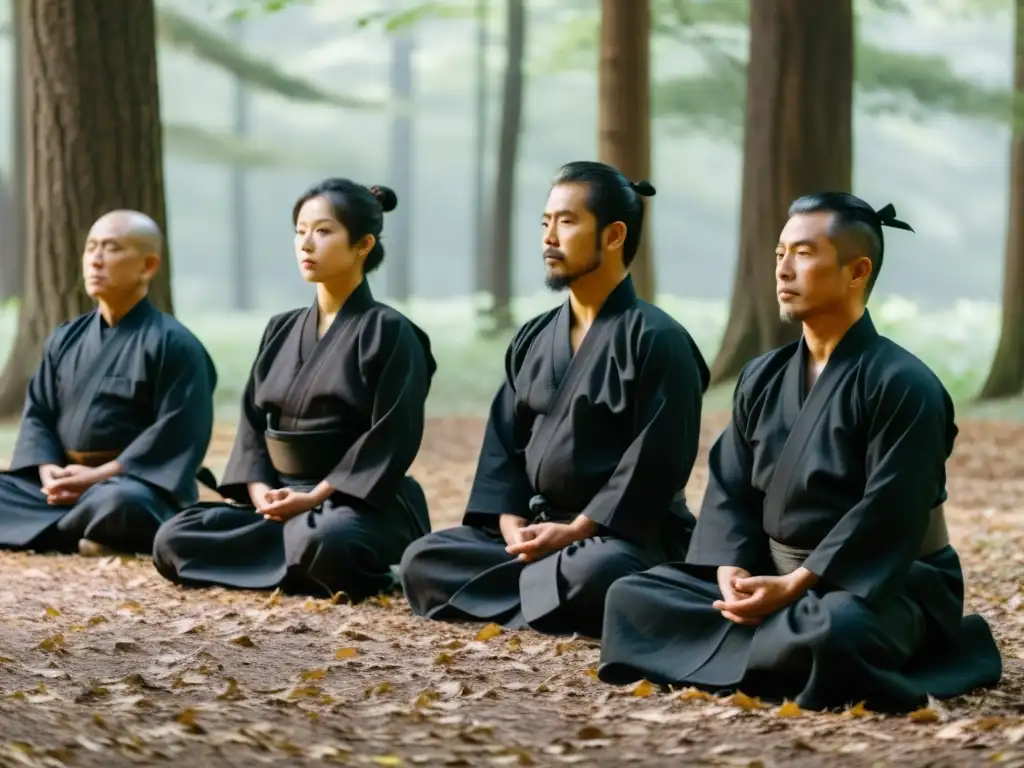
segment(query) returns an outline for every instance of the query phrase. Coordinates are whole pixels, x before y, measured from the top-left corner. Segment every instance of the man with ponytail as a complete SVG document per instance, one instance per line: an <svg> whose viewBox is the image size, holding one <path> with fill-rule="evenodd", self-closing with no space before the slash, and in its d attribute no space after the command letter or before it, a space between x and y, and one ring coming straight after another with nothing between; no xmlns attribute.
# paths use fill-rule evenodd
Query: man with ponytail
<svg viewBox="0 0 1024 768"><path fill-rule="evenodd" d="M492 405L463 525L436 532L413 543L402 558L401 579L413 612L438 620L479 620L555 634L600 635L605 594L617 578L684 555L694 523L683 494L697 451L702 397L708 383L708 368L688 333L665 312L639 299L627 271L640 245L644 213L643 199L656 191L647 181L632 183L615 169L597 162L572 162L557 171L542 217L542 258L546 267L546 284L553 290L568 289L567 302L529 321L516 334L506 352L504 377Z"/></svg>

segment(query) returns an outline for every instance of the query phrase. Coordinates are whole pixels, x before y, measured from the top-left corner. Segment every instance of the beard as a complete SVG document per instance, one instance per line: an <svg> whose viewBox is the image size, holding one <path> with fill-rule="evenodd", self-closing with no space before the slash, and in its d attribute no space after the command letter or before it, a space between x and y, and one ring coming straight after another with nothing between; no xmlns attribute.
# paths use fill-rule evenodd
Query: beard
<svg viewBox="0 0 1024 768"><path fill-rule="evenodd" d="M798 312L787 308L780 308L779 313L779 317L782 322L789 324L802 321Z"/></svg>
<svg viewBox="0 0 1024 768"><path fill-rule="evenodd" d="M545 286L550 290L556 292L569 288L573 282L595 271L602 265L602 255L599 248L594 254L593 259L583 267L573 272L557 274L550 273L545 276ZM548 248L541 258L558 260L564 263L566 256L558 249Z"/></svg>

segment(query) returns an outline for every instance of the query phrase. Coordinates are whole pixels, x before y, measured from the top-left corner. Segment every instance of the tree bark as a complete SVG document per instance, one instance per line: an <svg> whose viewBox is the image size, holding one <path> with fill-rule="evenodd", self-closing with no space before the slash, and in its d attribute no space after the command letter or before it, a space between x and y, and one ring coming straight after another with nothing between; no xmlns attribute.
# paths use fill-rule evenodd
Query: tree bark
<svg viewBox="0 0 1024 768"><path fill-rule="evenodd" d="M1017 0L1015 8L1015 50L1013 130L1011 146L1009 214L1005 254L1001 329L999 341L990 371L980 394L980 399L993 399L1020 394L1024 388L1024 127L1020 124L1024 116L1024 0Z"/></svg>
<svg viewBox="0 0 1024 768"><path fill-rule="evenodd" d="M524 84L523 61L525 50L525 0L507 0L507 59L505 72L494 204L494 213L492 218L491 269L489 276L490 291L493 301L490 313L491 323L489 331L498 332L510 329L514 323L511 310L512 286L512 266L516 167L520 136Z"/></svg>
<svg viewBox="0 0 1024 768"><path fill-rule="evenodd" d="M398 113L391 120L389 170L390 183L399 195L404 195L398 208L392 213L386 227L387 259L386 265L388 295L397 301L408 302L412 292L412 274L414 174L414 150L415 146L414 117L411 113ZM413 62L416 40L414 29L391 33L391 92L396 101L412 104L414 99L414 67Z"/></svg>
<svg viewBox="0 0 1024 768"><path fill-rule="evenodd" d="M12 0L12 36L13 47L11 132L12 138L12 170L9 189L0 189L0 259L0 302L21 296L24 288L26 256L27 185L26 180L24 59L23 55L24 37L21 24L27 0ZM0 185L6 186L1 178Z"/></svg>
<svg viewBox="0 0 1024 768"><path fill-rule="evenodd" d="M84 238L95 219L111 209L133 208L151 215L166 233L166 219L153 0L34 0L26 6L22 27L27 121L26 127L28 195L26 283L14 348L0 383L0 415L17 415L22 407L26 384L39 359L44 340L54 327L91 308L81 280L81 256ZM170 265L165 251L164 263L150 293L156 306L171 312Z"/></svg>
<svg viewBox="0 0 1024 768"><path fill-rule="evenodd" d="M598 147L600 160L617 168L632 181L649 178L651 163L650 65L650 33L651 19L650 0L602 0L601 33L599 63L599 100ZM650 302L654 300L656 286L652 247L651 205L643 200L646 205L644 231L639 250L629 269L639 295Z"/></svg>
<svg viewBox="0 0 1024 768"><path fill-rule="evenodd" d="M750 3L750 37L743 165L739 256L734 281L729 318L720 350L711 370L713 384L734 378L750 359L800 337L800 325L781 322L775 291L773 247L784 224L789 203L800 195L827 190L849 191L851 183L852 147L852 92L854 61L854 24L851 0L776 0Z"/></svg>

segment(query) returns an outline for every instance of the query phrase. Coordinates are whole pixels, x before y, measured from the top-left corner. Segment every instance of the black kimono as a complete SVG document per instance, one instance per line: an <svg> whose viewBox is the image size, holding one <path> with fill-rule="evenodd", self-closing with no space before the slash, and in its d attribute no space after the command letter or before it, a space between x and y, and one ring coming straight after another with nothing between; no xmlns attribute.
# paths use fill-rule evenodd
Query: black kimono
<svg viewBox="0 0 1024 768"><path fill-rule="evenodd" d="M195 503L198 497L196 477L209 444L213 425L213 393L218 375L203 345L181 324L143 299L111 329L96 309L56 328L46 342L41 362L31 380L9 472L0 474L0 547L73 551L81 538L124 552L150 552L157 527L181 508ZM72 506L49 505L41 489L39 467L50 464L99 466L113 459L121 465L122 474L88 488Z"/></svg>
<svg viewBox="0 0 1024 768"><path fill-rule="evenodd" d="M403 557L399 574L413 612L435 619L484 620L556 634L599 635L606 591L616 578L684 555L694 521L683 494L697 452L702 398L709 378L704 359L686 331L663 311L639 299L628 277L609 296L574 356L571 348L569 303L529 321L518 331L506 353L506 377L493 402L463 525L434 533L410 546ZM598 534L527 564L506 553L498 522L502 513L567 523L581 513L600 526Z"/></svg>
<svg viewBox="0 0 1024 768"><path fill-rule="evenodd" d="M758 358L746 366L736 387L732 421L710 452L708 486L685 564L667 564L620 581L609 591L599 676L607 682L624 683L638 679L724 691L737 689L769 699L791 698L806 709L825 709L863 702L874 711L903 711L923 705L928 696L948 697L999 681L1002 663L988 626L979 615L963 616L964 582L958 555L949 544L941 507L946 498L945 465L957 434L951 399L935 375L913 355L877 333L866 311L836 348L815 385L807 392L807 351L802 340ZM717 566L740 567L758 576L791 572L801 565L820 578L817 586L755 627L727 621L711 604L723 596L716 582Z"/></svg>
<svg viewBox="0 0 1024 768"><path fill-rule="evenodd" d="M394 586L390 567L398 563L405 546L431 530L426 501L419 484L406 474L420 448L425 420L425 403L435 366L427 335L396 310L375 301L365 280L351 295L319 341L317 305L274 316L266 327L245 393L235 443L219 489L222 496L237 503L202 503L180 514L159 530L153 551L156 568L168 580L187 586L217 585L245 589L281 589L328 596L342 591L356 601ZM257 482L308 491L324 480L335 490L326 502L283 523L263 518L252 504L247 485Z"/></svg>

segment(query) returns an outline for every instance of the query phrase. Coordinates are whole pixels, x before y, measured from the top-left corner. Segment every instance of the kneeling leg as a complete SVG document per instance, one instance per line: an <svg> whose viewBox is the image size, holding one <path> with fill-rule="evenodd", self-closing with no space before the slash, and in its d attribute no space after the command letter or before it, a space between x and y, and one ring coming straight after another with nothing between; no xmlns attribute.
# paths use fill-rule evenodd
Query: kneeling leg
<svg viewBox="0 0 1024 768"><path fill-rule="evenodd" d="M600 638L604 616L606 595L613 583L622 577L648 569L655 564L655 557L633 544L619 539L600 537L577 542L524 568L520 578L520 591L523 601L523 616L531 628L547 634L579 634L594 638Z"/></svg>
<svg viewBox="0 0 1024 768"><path fill-rule="evenodd" d="M377 594L395 589L396 585L391 566L399 562L406 547L421 534L422 527L406 506L397 502L385 510L357 510L347 506L327 504L322 508L289 520L284 526L285 557L288 570L285 588L292 591L324 594L328 596L342 592L355 602Z"/></svg>
<svg viewBox="0 0 1024 768"><path fill-rule="evenodd" d="M157 489L131 477L116 477L89 488L72 508L57 524L56 528L65 543L79 545L83 553L110 551L149 554L152 550L154 537L160 525L174 514L175 510Z"/></svg>

